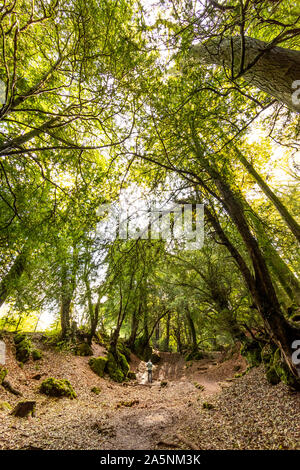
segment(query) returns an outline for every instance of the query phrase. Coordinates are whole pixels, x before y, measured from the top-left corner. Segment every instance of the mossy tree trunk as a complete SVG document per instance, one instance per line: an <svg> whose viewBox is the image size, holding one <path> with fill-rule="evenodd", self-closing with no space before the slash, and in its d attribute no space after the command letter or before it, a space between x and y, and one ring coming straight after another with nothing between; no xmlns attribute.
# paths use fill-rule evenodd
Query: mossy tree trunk
<svg viewBox="0 0 300 470"><path fill-rule="evenodd" d="M245 262L238 252L227 242L227 246L234 255L238 263L253 299L262 318L269 334L274 340L280 349L291 372L298 379L298 374L295 365L292 360L292 344L296 339L300 339L300 329L289 323L285 318L282 312L270 275L268 268L257 241L253 235L247 222L241 202L225 181L220 176L216 170L206 163L206 166L218 189L221 195L224 206L238 230L244 242L252 263L254 273L254 277L251 273Z"/></svg>

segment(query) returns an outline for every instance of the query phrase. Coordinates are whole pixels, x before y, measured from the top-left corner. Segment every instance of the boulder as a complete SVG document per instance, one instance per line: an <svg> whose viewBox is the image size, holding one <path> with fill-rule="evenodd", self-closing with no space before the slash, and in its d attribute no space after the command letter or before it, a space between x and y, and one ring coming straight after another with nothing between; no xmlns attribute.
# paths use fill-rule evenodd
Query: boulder
<svg viewBox="0 0 300 470"><path fill-rule="evenodd" d="M45 380L44 380L41 385L39 389L40 392L49 396L56 397L68 397L72 399L77 397L77 396L72 386L68 380L64 379L61 379L49 378Z"/></svg>
<svg viewBox="0 0 300 470"><path fill-rule="evenodd" d="M11 415L13 415L17 417L25 417L29 415L34 416L35 416L35 412L36 402L34 401L24 401L18 403L11 413Z"/></svg>
<svg viewBox="0 0 300 470"><path fill-rule="evenodd" d="M96 358L95 357L91 358L88 363L90 367L99 377L103 377L107 363L108 359L105 357L100 356Z"/></svg>

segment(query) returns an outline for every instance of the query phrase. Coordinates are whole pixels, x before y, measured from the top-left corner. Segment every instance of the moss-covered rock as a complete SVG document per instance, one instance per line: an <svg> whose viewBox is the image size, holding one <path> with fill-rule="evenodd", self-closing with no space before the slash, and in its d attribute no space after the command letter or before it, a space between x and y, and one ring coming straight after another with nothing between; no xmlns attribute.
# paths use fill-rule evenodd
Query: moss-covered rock
<svg viewBox="0 0 300 470"><path fill-rule="evenodd" d="M118 355L118 361L121 367L122 371L125 376L126 377L129 371L129 365L126 358L124 354L120 353Z"/></svg>
<svg viewBox="0 0 300 470"><path fill-rule="evenodd" d="M262 348L261 353L261 359L263 363L265 366L269 366L273 361L273 357L276 350L276 347L269 343L268 343Z"/></svg>
<svg viewBox="0 0 300 470"><path fill-rule="evenodd" d="M94 358L94 357L89 360L89 363L88 363L91 368L99 377L103 377L107 364L108 359L105 357L100 356L96 358Z"/></svg>
<svg viewBox="0 0 300 470"><path fill-rule="evenodd" d="M16 345L16 359L20 362L24 363L28 361L30 357L31 351L31 344L30 340L26 337Z"/></svg>
<svg viewBox="0 0 300 470"><path fill-rule="evenodd" d="M119 354L123 354L125 357L127 362L130 362L131 358L131 352L129 348L124 344L123 340L119 340L117 344L117 351Z"/></svg>
<svg viewBox="0 0 300 470"><path fill-rule="evenodd" d="M109 352L107 356L107 362L106 369L111 379L115 381L116 382L123 382L126 377L126 375L122 370L121 364L117 362L116 358L115 357L112 352ZM129 369L128 362L127 364L128 368L127 373ZM125 356L121 355L118 356L123 356L126 360Z"/></svg>
<svg viewBox="0 0 300 470"><path fill-rule="evenodd" d="M2 401L0 403L0 411L9 411L13 408L12 407L8 402Z"/></svg>
<svg viewBox="0 0 300 470"><path fill-rule="evenodd" d="M93 355L93 351L91 347L88 343L84 342L79 344L78 344L75 351L75 354L79 356L89 356Z"/></svg>
<svg viewBox="0 0 300 470"><path fill-rule="evenodd" d="M8 372L9 371L5 368L0 366L0 385L1 385L5 378Z"/></svg>
<svg viewBox="0 0 300 470"><path fill-rule="evenodd" d="M43 381L39 389L40 392L49 396L57 397L61 397L65 396L71 398L71 399L76 398L76 394L72 386L68 380L64 379L56 379L51 377Z"/></svg>
<svg viewBox="0 0 300 470"><path fill-rule="evenodd" d="M245 357L248 363L253 366L258 366L261 362L261 351L262 349L260 343L257 341L247 338L243 343L240 351L241 355Z"/></svg>
<svg viewBox="0 0 300 470"><path fill-rule="evenodd" d="M32 350L32 354L31 352L33 360L36 361L42 359L42 352L40 350L36 349Z"/></svg>

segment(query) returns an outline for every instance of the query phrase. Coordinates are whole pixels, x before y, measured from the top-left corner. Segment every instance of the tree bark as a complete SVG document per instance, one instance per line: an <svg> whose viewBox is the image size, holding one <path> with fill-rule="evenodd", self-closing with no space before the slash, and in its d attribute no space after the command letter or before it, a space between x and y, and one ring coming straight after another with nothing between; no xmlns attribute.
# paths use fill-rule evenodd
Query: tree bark
<svg viewBox="0 0 300 470"><path fill-rule="evenodd" d="M71 306L73 294L73 290L71 286L70 281L68 277L67 267L65 264L62 268L61 281L61 290L60 309L61 331L61 337L64 339L68 337L70 333L71 327L70 323L71 317Z"/></svg>
<svg viewBox="0 0 300 470"><path fill-rule="evenodd" d="M141 305L139 305L139 314L137 315L135 310L132 315L131 326L131 331L130 336L127 342L129 348L132 349L134 345L136 339L137 333L138 328L139 324L140 313Z"/></svg>
<svg viewBox="0 0 300 470"><path fill-rule="evenodd" d="M226 67L231 70L231 79L236 79L242 76L253 85L263 91L272 96L285 105L294 112L300 112L300 105L298 95L297 96L293 87L294 82L300 79L300 51L279 47L251 37L246 37L242 38L238 36L229 38L213 38L204 43L191 46L191 54L194 59L204 64L214 64Z"/></svg>
<svg viewBox="0 0 300 470"><path fill-rule="evenodd" d="M6 275L2 280L0 284L0 308L14 288L14 284L16 280L20 278L24 271L25 267L26 260L26 256L25 252L21 252L16 258L12 266L9 271Z"/></svg>
<svg viewBox="0 0 300 470"><path fill-rule="evenodd" d="M289 368L295 378L296 386L300 388L300 381L296 367L292 360L293 351L292 346L293 341L300 339L300 329L287 321L282 312L265 259L259 246L257 240L252 233L244 212L244 208L239 197L231 188L228 182L224 180L217 169L204 156L195 130L192 127L192 138L195 146L194 150L202 165L212 179L221 196L222 204L235 225L243 240L251 260L254 272L254 276L249 276L249 269L243 266L243 275L249 287L250 292L263 320L266 328L274 342L278 345Z"/></svg>
<svg viewBox="0 0 300 470"><path fill-rule="evenodd" d="M169 351L170 335L170 328L171 312L169 312L167 316L166 323L166 334L164 343L164 347L165 351Z"/></svg>
<svg viewBox="0 0 300 470"><path fill-rule="evenodd" d="M198 347L197 342L197 338L196 331L193 319L192 320L191 314L187 305L185 307L185 311L188 322L192 340L192 352L197 351Z"/></svg>
<svg viewBox="0 0 300 470"><path fill-rule="evenodd" d="M298 380L298 375L295 364L292 361L292 345L293 341L300 338L300 329L295 327L286 320L281 310L276 294L267 266L256 239L252 234L244 215L243 209L237 198L224 181L214 175L215 182L225 202L226 209L231 217L244 241L253 265L255 276L255 288L252 293L254 300L263 319L271 336L280 348L291 371Z"/></svg>

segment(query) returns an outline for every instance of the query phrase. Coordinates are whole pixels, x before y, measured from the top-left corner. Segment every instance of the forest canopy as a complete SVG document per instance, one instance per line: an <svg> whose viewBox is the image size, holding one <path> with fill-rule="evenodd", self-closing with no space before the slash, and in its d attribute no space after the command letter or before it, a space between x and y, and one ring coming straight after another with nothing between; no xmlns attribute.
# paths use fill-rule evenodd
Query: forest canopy
<svg viewBox="0 0 300 470"><path fill-rule="evenodd" d="M211 0L116 0L8 0L0 8L0 120L0 329L14 331L39 331L44 320L52 318L46 329L64 342L73 343L78 332L87 344L100 337L109 344L110 353L120 360L118 349L121 340L141 358L147 359L152 350L176 351L195 359L205 352L219 350L239 344L251 364L268 357L266 372L274 382L274 376L296 389L300 389L299 366L293 359L296 344L300 344L299 217L299 195L300 29L299 2L284 0L233 0L216 2ZM117 207L123 197L132 204L147 200L190 208L192 227L196 225L197 207L203 207L204 243L192 249L180 238L151 237L137 231L130 237L121 237L118 225L114 237L104 237L98 227L109 219L109 207Z"/></svg>

